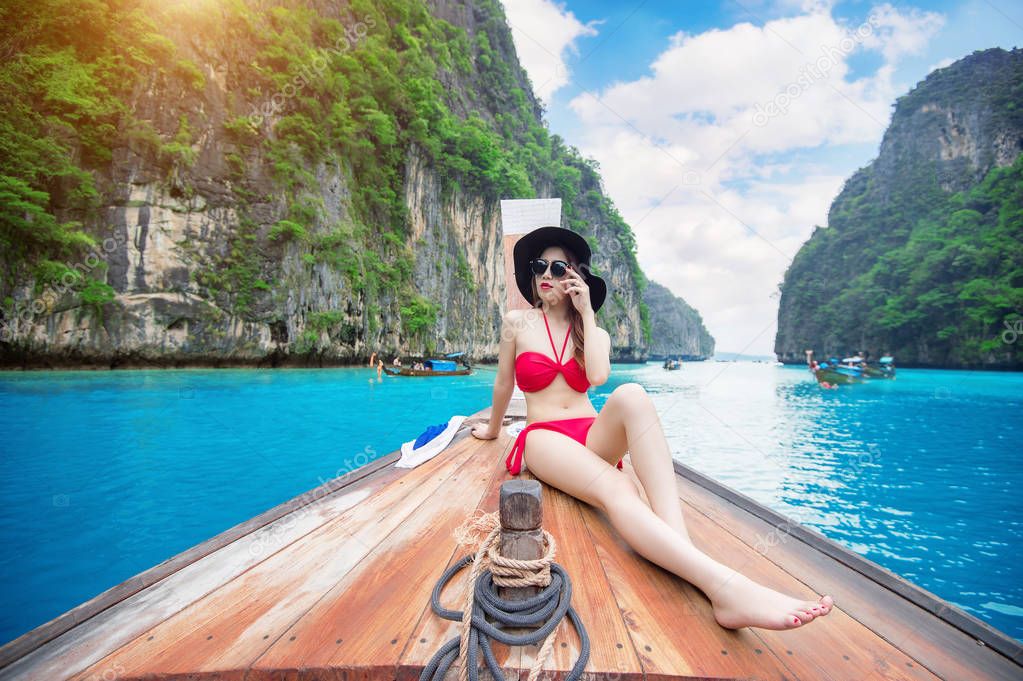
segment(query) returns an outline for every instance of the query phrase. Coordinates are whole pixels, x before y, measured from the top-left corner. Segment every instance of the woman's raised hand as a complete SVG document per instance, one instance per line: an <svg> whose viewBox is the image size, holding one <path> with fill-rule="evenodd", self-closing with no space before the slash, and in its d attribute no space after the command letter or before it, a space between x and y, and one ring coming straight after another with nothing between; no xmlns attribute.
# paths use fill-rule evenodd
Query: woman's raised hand
<svg viewBox="0 0 1023 681"><path fill-rule="evenodd" d="M573 304L580 313L592 312L592 307L589 292L589 288L580 274L574 268L570 267L561 281L565 292L570 295Z"/></svg>

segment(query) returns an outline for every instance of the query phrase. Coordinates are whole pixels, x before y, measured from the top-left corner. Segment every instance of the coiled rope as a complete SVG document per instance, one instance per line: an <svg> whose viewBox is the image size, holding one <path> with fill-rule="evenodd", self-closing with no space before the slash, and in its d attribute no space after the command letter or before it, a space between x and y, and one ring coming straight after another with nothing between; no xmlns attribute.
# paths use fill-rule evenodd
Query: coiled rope
<svg viewBox="0 0 1023 681"><path fill-rule="evenodd" d="M571 681L579 679L589 658L590 644L585 628L571 604L571 580L561 566L553 562L556 546L553 536L544 529L544 555L536 560L516 560L499 555L500 526L497 512L471 517L454 532L459 545L476 544L480 536L484 537L475 554L467 555L445 572L433 589L430 607L442 618L462 622L461 635L451 639L438 650L419 676L420 681L441 681L457 655L460 664L459 681L479 681L477 646L482 647L487 666L495 679L504 678L491 649L490 639L512 646L543 642L527 681L536 681L551 654L556 633L566 611L581 640L580 656L565 679ZM447 610L439 602L444 585L470 562L473 566L465 591L463 611ZM537 595L527 600L512 601L499 598L496 589L500 587L537 586L543 588ZM520 628L539 626L533 631L518 635L504 633L502 626ZM487 621L486 614L493 618L493 622Z"/></svg>

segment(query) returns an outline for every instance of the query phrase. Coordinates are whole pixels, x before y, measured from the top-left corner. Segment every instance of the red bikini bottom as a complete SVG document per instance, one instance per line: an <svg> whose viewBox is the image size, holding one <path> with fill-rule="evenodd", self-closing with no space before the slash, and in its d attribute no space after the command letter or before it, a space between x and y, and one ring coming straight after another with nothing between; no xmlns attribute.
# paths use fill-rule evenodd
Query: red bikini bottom
<svg viewBox="0 0 1023 681"><path fill-rule="evenodd" d="M506 467L512 475L519 475L522 465L526 435L530 430L539 429L551 430L565 434L585 446L587 434L596 417L581 417L543 422L537 422L527 425L518 435L506 460ZM623 465L621 458L617 465L617 469L622 469Z"/></svg>

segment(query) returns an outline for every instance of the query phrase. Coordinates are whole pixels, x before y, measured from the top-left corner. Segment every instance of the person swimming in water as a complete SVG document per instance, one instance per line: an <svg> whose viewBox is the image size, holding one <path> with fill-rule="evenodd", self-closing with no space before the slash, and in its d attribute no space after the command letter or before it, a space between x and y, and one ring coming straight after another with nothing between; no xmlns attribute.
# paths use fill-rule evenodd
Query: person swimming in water
<svg viewBox="0 0 1023 681"><path fill-rule="evenodd" d="M610 374L610 335L596 324L595 314L606 298L606 283L590 271L590 248L584 238L567 229L552 226L535 229L517 242L513 251L516 284L533 309L508 311L503 317L490 420L472 427L472 436L486 440L498 438L516 382L526 397L526 427L519 434L505 463L511 475L519 474L522 461L536 478L602 511L630 546L648 560L692 583L710 599L716 621L724 628L757 627L778 630L798 628L830 612L835 601L828 594L815 601L796 598L765 587L706 555L692 541L684 520L670 450L651 398L639 383L627 383L615 388L598 414L586 394L588 386L605 384ZM644 501L631 477L620 469L623 454L628 453L649 505Z"/></svg>

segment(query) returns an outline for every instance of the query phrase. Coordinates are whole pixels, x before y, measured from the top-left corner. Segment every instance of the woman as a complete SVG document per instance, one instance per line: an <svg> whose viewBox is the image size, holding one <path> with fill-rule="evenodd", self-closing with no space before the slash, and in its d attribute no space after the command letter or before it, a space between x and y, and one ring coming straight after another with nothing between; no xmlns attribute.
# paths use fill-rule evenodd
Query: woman
<svg viewBox="0 0 1023 681"><path fill-rule="evenodd" d="M693 544L683 519L671 454L651 399L640 384L630 383L615 388L598 414L585 392L589 386L605 384L610 372L610 336L595 323L595 315L606 295L606 284L589 270L590 249L584 238L561 227L541 227L520 238L513 251L516 284L533 306L532 310L511 310L504 316L490 422L473 427L472 435L483 440L499 437L502 420L517 381L526 398L527 426L516 441L505 465L516 475L522 459L536 478L604 511L616 530L639 554L695 585L710 598L717 623L726 628L757 627L780 630L798 627L830 612L834 600L826 594L817 601L801 600L764 587L705 555ZM621 471L621 456L628 452L650 506L645 503L630 476Z"/></svg>

